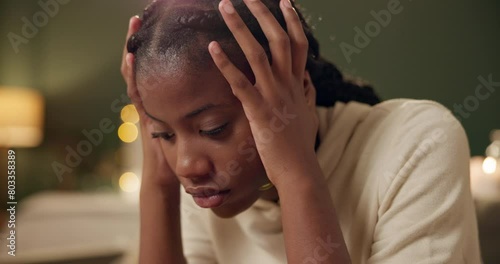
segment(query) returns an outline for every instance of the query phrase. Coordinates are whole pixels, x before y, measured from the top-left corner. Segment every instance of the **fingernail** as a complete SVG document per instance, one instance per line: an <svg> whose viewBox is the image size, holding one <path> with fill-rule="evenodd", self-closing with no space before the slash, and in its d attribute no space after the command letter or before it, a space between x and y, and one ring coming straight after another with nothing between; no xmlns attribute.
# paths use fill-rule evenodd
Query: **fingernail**
<svg viewBox="0 0 500 264"><path fill-rule="evenodd" d="M231 2L229 1L221 1L222 6L224 11L229 14L234 14L235 12L235 10Z"/></svg>
<svg viewBox="0 0 500 264"><path fill-rule="evenodd" d="M212 52L218 55L219 54L222 52L219 46L214 41L211 45Z"/></svg>
<svg viewBox="0 0 500 264"><path fill-rule="evenodd" d="M126 61L127 67L130 67L130 54L127 54L125 59Z"/></svg>
<svg viewBox="0 0 500 264"><path fill-rule="evenodd" d="M290 8L292 8L292 4L291 4L290 0L283 0L283 2L285 6L285 7Z"/></svg>

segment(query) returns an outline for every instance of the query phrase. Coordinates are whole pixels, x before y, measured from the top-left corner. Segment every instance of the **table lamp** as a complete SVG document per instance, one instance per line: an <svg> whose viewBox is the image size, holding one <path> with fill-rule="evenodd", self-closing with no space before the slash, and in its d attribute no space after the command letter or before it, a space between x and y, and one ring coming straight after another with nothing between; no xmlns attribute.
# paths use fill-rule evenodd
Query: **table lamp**
<svg viewBox="0 0 500 264"><path fill-rule="evenodd" d="M18 148L35 147L41 144L43 137L44 109L44 97L36 90L19 87L6 87L0 86L0 148L7 148L14 147Z"/></svg>

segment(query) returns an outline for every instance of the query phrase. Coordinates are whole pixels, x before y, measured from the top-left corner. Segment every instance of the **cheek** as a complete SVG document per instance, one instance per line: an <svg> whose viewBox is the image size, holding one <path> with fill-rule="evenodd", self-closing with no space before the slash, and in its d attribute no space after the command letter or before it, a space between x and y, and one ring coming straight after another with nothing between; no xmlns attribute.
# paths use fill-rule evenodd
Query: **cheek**
<svg viewBox="0 0 500 264"><path fill-rule="evenodd" d="M160 140L160 145L163 156L163 157L166 161L171 169L175 171L176 157L176 155L175 148L169 145L169 143L163 140Z"/></svg>
<svg viewBox="0 0 500 264"><path fill-rule="evenodd" d="M234 156L233 156L240 164L240 166L246 168L251 166L259 157L255 145L249 124L245 116L244 118L241 118L236 122L234 134L234 139L231 145L232 145Z"/></svg>
<svg viewBox="0 0 500 264"><path fill-rule="evenodd" d="M238 181L247 183L253 179L251 179L261 167L260 159L254 143L250 128L247 120L244 116L235 119L232 129L232 134L228 142L219 148L214 153L213 159L217 172L223 173ZM234 182L236 184L240 183Z"/></svg>
<svg viewBox="0 0 500 264"><path fill-rule="evenodd" d="M232 172L233 177L238 178L238 181L247 185L254 185L261 181L261 178L265 178L265 171L254 142L250 128L247 120L245 119L235 133L236 139L232 144L232 160L226 163L227 171Z"/></svg>

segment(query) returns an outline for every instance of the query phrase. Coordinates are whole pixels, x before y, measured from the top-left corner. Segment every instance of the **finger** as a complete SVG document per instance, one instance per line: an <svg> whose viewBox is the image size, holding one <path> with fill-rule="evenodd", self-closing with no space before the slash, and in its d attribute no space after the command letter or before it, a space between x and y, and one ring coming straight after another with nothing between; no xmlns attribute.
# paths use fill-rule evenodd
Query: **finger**
<svg viewBox="0 0 500 264"><path fill-rule="evenodd" d="M234 95L240 100L244 108L251 110L256 109L260 104L262 100L261 94L259 92L252 84L248 79L229 59L220 46L215 40L209 44L209 51L212 57L214 62L218 68L230 85Z"/></svg>
<svg viewBox="0 0 500 264"><path fill-rule="evenodd" d="M259 0L245 0L246 4L259 23L267 39L268 39L273 61L271 66L282 76L288 77L291 73L292 69L291 64L292 60L291 55L290 39L287 34L267 7Z"/></svg>
<svg viewBox="0 0 500 264"><path fill-rule="evenodd" d="M237 41L244 53L258 82L261 83L269 83L272 79L272 72L267 55L264 49L257 41L238 14L229 0L222 0L219 5L219 9L223 17L225 22Z"/></svg>
<svg viewBox="0 0 500 264"><path fill-rule="evenodd" d="M126 61L126 56L128 52L127 47L128 41L132 35L136 33L139 29L141 25L141 21L139 17L135 16L131 18L129 22L129 26L123 51L121 69L123 75L127 72L126 66L127 68Z"/></svg>
<svg viewBox="0 0 500 264"><path fill-rule="evenodd" d="M288 34L290 39L292 52L293 56L292 66L292 70L295 76L303 77L306 66L308 51L309 44L306 36L301 22L298 15L295 10L292 6L289 0L281 0L280 6L284 15L287 24Z"/></svg>
<svg viewBox="0 0 500 264"><path fill-rule="evenodd" d="M127 48L127 43L131 36L137 32L140 29L141 23L142 22L138 16L134 16L130 19L129 24L129 28L127 33L126 40L123 52L124 52L124 54L128 53Z"/></svg>
<svg viewBox="0 0 500 264"><path fill-rule="evenodd" d="M125 57L127 68L126 66L127 71L126 73L127 89L127 93L132 102L141 116L141 119L144 112L144 111L141 97L137 88L135 75L133 66L135 62L135 58L133 54L131 53L127 53Z"/></svg>

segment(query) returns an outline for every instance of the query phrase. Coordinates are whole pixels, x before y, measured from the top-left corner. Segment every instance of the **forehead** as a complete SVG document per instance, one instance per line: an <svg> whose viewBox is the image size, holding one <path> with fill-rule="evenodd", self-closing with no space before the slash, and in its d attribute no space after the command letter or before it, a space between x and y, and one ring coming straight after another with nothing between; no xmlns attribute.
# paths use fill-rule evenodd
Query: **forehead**
<svg viewBox="0 0 500 264"><path fill-rule="evenodd" d="M152 76L146 76L137 80L138 88L145 108L148 113L167 122L178 119L184 115L202 106L209 104L236 104L237 98L232 94L230 86L220 72L215 68L210 68L202 71L186 70L171 70L165 71L161 74L156 74Z"/></svg>

